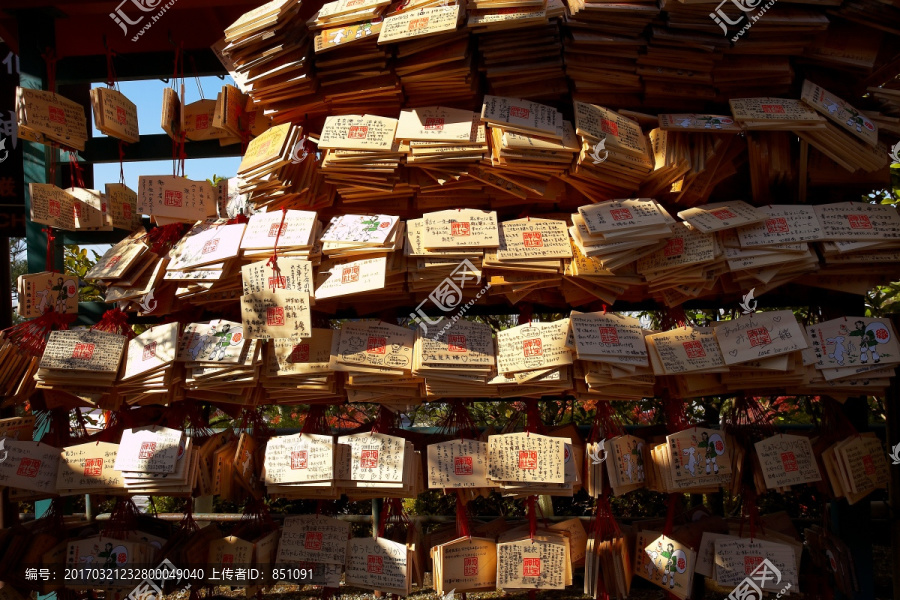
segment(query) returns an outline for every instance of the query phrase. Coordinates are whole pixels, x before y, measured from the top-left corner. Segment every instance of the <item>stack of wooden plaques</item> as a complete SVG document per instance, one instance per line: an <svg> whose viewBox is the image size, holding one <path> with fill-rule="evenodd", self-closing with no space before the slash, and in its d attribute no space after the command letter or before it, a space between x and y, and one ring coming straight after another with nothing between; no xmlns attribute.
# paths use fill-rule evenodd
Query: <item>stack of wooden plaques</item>
<svg viewBox="0 0 900 600"><path fill-rule="evenodd" d="M47 145L58 144L64 147L83 151L88 137L87 122L84 108L81 104L67 99L53 92L16 87L17 133L18 139L31 141Z"/></svg>
<svg viewBox="0 0 900 600"><path fill-rule="evenodd" d="M809 242L822 239L822 230L814 209L810 207L787 205L768 205L756 208L755 211L764 215L766 220L755 224L742 226L734 230L726 230L720 233L735 283L749 287L757 285L765 291L818 268L818 262L814 253L809 246Z"/></svg>
<svg viewBox="0 0 900 600"><path fill-rule="evenodd" d="M239 296L240 288L239 252L242 238L246 227L246 223L228 224L227 219L211 219L206 221L199 221L179 240L173 246L168 254L169 260L165 267L164 280L177 282L176 297L180 299L189 298L196 304L220 305L233 301Z"/></svg>
<svg viewBox="0 0 900 600"><path fill-rule="evenodd" d="M574 368L575 388L576 396L584 399L611 400L629 400L638 401L644 398L654 396L655 379L652 368L648 366L611 362L604 362L584 360L575 360Z"/></svg>
<svg viewBox="0 0 900 600"><path fill-rule="evenodd" d="M324 96L329 115L350 114L358 111L393 112L400 104L401 92L389 64L389 52L378 46L377 41L383 27L382 16L389 2L382 0L365 0L357 3L340 0L325 4L306 24L314 37L316 76L320 86L320 95Z"/></svg>
<svg viewBox="0 0 900 600"><path fill-rule="evenodd" d="M408 165L424 169L432 177L450 174L464 173L467 166L473 163L482 162L489 150L486 138L485 126L478 123L478 114L471 111L455 109L439 106L430 106L401 111L395 137L395 142L410 149L406 159Z"/></svg>
<svg viewBox="0 0 900 600"><path fill-rule="evenodd" d="M578 214L572 216L574 226L570 231L576 244L585 256L597 258L605 269L616 271L664 247L673 233L676 222L661 205L650 198L611 201L579 207Z"/></svg>
<svg viewBox="0 0 900 600"><path fill-rule="evenodd" d="M187 324L179 341L177 361L185 363L185 392L188 397L199 399L215 399L220 402L253 405L258 397L260 389L257 384L262 361L262 344L257 340L251 340L245 337L241 323L216 319L211 321Z"/></svg>
<svg viewBox="0 0 900 600"><path fill-rule="evenodd" d="M568 2L571 15L566 20L564 26L568 34L564 47L566 75L573 83L573 99L584 102L598 102L604 105L623 106L641 105L640 95L643 90L641 79L637 72L637 59L647 44L646 38L639 37L648 24L660 11L655 2L608 3L573 0ZM616 18L606 18L612 14Z"/></svg>
<svg viewBox="0 0 900 600"><path fill-rule="evenodd" d="M501 222L499 228L500 246L495 250L488 250L485 255L484 266L492 271L490 281L493 291L505 293L514 303L538 288L555 287L559 285L563 269L561 259L572 258L572 249L565 221L528 217L523 219ZM498 275L492 272L499 271Z"/></svg>
<svg viewBox="0 0 900 600"><path fill-rule="evenodd" d="M484 253L481 248L429 249L424 246L424 219L408 219L404 253L408 258L408 288L410 292L430 292L447 278L459 277L457 287L464 294L470 294L474 286L466 287L465 282L474 279L476 284L480 283L482 275L481 271Z"/></svg>
<svg viewBox="0 0 900 600"><path fill-rule="evenodd" d="M312 576L305 579L312 584L335 588L340 586L342 572L347 560L348 540L351 536L349 523L319 514L315 515L299 515L286 517L282 528L276 558L277 564L300 565L312 572Z"/></svg>
<svg viewBox="0 0 900 600"><path fill-rule="evenodd" d="M267 404L308 404L341 402L344 397L342 379L331 367L332 340L337 338L335 330L313 328L311 339L295 343L285 339L277 338L269 342L267 349L266 369L262 384L266 391Z"/></svg>
<svg viewBox="0 0 900 600"><path fill-rule="evenodd" d="M416 336L413 375L425 378L426 393L430 401L443 396L481 398L491 393L487 382L494 376L496 356L490 327L485 324L461 320L454 322L444 317L433 323L429 322L428 332Z"/></svg>
<svg viewBox="0 0 900 600"><path fill-rule="evenodd" d="M114 468L122 473L127 489L133 493L157 493L167 495L188 495L192 492L199 469L199 455L193 447L192 440L181 431L157 426L149 426L124 430L119 445L119 450L115 459Z"/></svg>
<svg viewBox="0 0 900 600"><path fill-rule="evenodd" d="M91 102L96 129L102 133L129 143L137 143L139 139L139 128L137 110L135 104L130 101L120 92L113 88L101 88L90 89Z"/></svg>
<svg viewBox="0 0 900 600"><path fill-rule="evenodd" d="M119 449L119 444L106 442L90 442L63 448L56 480L56 493L63 496L91 493L96 494L124 495L126 490L122 472L113 468Z"/></svg>
<svg viewBox="0 0 900 600"><path fill-rule="evenodd" d="M419 404L423 395L423 379L411 376L415 338L415 333L410 329L375 321L345 322L341 328L337 348L337 354L333 357L335 370L346 372L348 376L345 385L350 402L376 402L391 407L404 407Z"/></svg>
<svg viewBox="0 0 900 600"><path fill-rule="evenodd" d="M167 260L148 250L146 232L141 228L133 232L111 247L85 275L86 279L99 282L106 286L106 302L125 302L140 310L147 310L139 306L146 295L150 305L156 306L148 295L164 275Z"/></svg>
<svg viewBox="0 0 900 600"><path fill-rule="evenodd" d="M846 498L849 504L854 504L878 489L886 489L890 481L890 468L886 460L884 447L874 433L865 432L857 436L836 443L822 453L822 458L835 498Z"/></svg>
<svg viewBox="0 0 900 600"><path fill-rule="evenodd" d="M370 537L359 538L353 537L347 543L347 561L344 584L350 586L364 589L377 588L384 593L403 597L409 595L412 589L412 582L418 560L414 544L405 544L378 537L374 538Z"/></svg>
<svg viewBox="0 0 900 600"><path fill-rule="evenodd" d="M225 30L225 38L219 45L243 91L250 94L254 103L261 106L279 123L302 120L308 114L322 114L327 111L323 101L316 97L317 83L312 74L312 42L307 32L302 31L298 16L300 5L289 0L276 0L247 13Z"/></svg>
<svg viewBox="0 0 900 600"><path fill-rule="evenodd" d="M463 593L482 591L493 591L496 587L497 571L496 566L497 550L494 538L474 537L463 537L432 546L430 552L433 563L433 573L435 592L443 596L450 592L457 591Z"/></svg>
<svg viewBox="0 0 900 600"><path fill-rule="evenodd" d="M882 169L888 164L887 146L878 142L878 127L866 116L840 98L808 80L804 80L800 99L834 123L826 122L825 131L811 130L799 130L797 134L835 162L851 172L859 170L870 172Z"/></svg>
<svg viewBox="0 0 900 600"><path fill-rule="evenodd" d="M335 481L336 447L332 436L302 433L291 435L276 436L269 439L265 446L263 478L268 494L278 497L303 498L338 498Z"/></svg>
<svg viewBox="0 0 900 600"><path fill-rule="evenodd" d="M565 279L562 291L568 303L576 306L588 303L596 298L609 305L613 304L617 298L623 295L629 287L640 284L643 280L636 272L633 266L622 267L616 273L603 267L602 261L598 258L586 256L583 250L574 240L573 227L569 228L570 234L570 239L573 255L572 259L565 264ZM572 286L564 285L571 282Z"/></svg>
<svg viewBox="0 0 900 600"><path fill-rule="evenodd" d="M561 590L572 583L571 540L562 532L543 528L539 528L533 537L526 528L520 527L505 532L499 536L497 546L497 589L506 591L521 590Z"/></svg>
<svg viewBox="0 0 900 600"><path fill-rule="evenodd" d="M526 383L545 388L547 394L552 393L553 389L566 389L571 387L571 370L569 366L573 361L572 353L565 343L570 322L568 318L548 323L528 323L498 332L497 337L498 352L497 357L498 372L501 376L512 377L519 384Z"/></svg>
<svg viewBox="0 0 900 600"><path fill-rule="evenodd" d="M353 500L361 500L375 498L399 498L414 497L424 490L423 470L420 453L414 450L412 443L402 438L380 433L365 432L338 437L338 463L336 474L339 491Z"/></svg>
<svg viewBox="0 0 900 600"><path fill-rule="evenodd" d="M501 489L504 495L515 497L522 497L539 494L571 496L573 486L580 478L575 469L573 460L565 462L565 456L572 452L571 439L530 433L511 433L513 434L491 435L488 439L488 478L492 485Z"/></svg>
<svg viewBox="0 0 900 600"><path fill-rule="evenodd" d="M607 596L615 600L623 600L628 597L633 574L632 569L632 550L627 538L619 535L607 540L602 540L593 534L588 539L587 544L584 583L584 594L597 600ZM597 583L602 579L602 587Z"/></svg>
<svg viewBox="0 0 900 600"><path fill-rule="evenodd" d="M51 331L41 359L40 365L34 377L39 389L58 389L73 393L90 405L96 405L115 383L127 339L122 335L100 331L80 330Z"/></svg>
<svg viewBox="0 0 900 600"><path fill-rule="evenodd" d="M407 106L426 106L442 103L464 106L474 105L479 80L475 71L475 53L468 29L461 30L396 44L395 48L394 71L400 79Z"/></svg>
<svg viewBox="0 0 900 600"><path fill-rule="evenodd" d="M332 218L319 239L322 245L322 254L334 258L345 258L364 255L384 255L398 250L404 239L404 224L397 216L380 215L343 214Z"/></svg>
<svg viewBox="0 0 900 600"><path fill-rule="evenodd" d="M169 405L174 401L183 399L184 394L183 377L180 369L176 369L177 348L179 339L179 324L174 322L164 325L152 326L140 335L129 341L126 351L126 357L122 373L117 384L117 391L127 404L158 404Z"/></svg>
<svg viewBox="0 0 900 600"><path fill-rule="evenodd" d="M696 105L698 100L712 101L716 96L712 73L717 55L709 46L695 47L682 43L672 44L684 40L684 34L680 32L671 33L663 28L654 27L646 53L637 58L638 72L642 79L644 87L644 106L663 107L671 110Z"/></svg>
<svg viewBox="0 0 900 600"><path fill-rule="evenodd" d="M804 284L863 294L874 286L883 284L885 270L894 274L898 257L898 232L900 228L900 216L893 206L852 202L816 206L816 215L823 228L824 237L828 240L818 244L824 264L815 277L802 278Z"/></svg>
<svg viewBox="0 0 900 600"><path fill-rule="evenodd" d="M711 293L716 284L718 276L727 271L728 267L724 263L722 250L715 235L711 233L704 233L683 222L674 226L674 235L667 240L664 246L638 260L637 269L647 280L650 293L661 297L664 303L669 306L676 306L689 299L698 297Z"/></svg>
<svg viewBox="0 0 900 600"><path fill-rule="evenodd" d="M576 132L581 139L582 147L576 163L564 179L589 198L609 198L635 191L639 188L643 180L653 169L653 164L650 160L648 142L638 123L604 107L575 101L575 122Z"/></svg>
<svg viewBox="0 0 900 600"><path fill-rule="evenodd" d="M326 182L334 184L345 201L360 201L389 198L396 192L406 197L408 185L396 173L400 164L409 148L394 141L398 120L374 115L349 115L344 116L330 116L326 119L318 144L320 149L325 151L321 166Z"/></svg>
<svg viewBox="0 0 900 600"><path fill-rule="evenodd" d="M317 232L321 226L316 217L316 211L283 210L269 213L257 213L251 216L246 225L245 232L240 245L242 259L249 261L268 259L275 255L280 257L313 260L316 254L315 243Z"/></svg>
<svg viewBox="0 0 900 600"><path fill-rule="evenodd" d="M565 7L562 0L532 0L517 3L513 8L495 0L471 0L467 26L476 34L480 58L479 70L486 75L489 92L496 95L537 99L554 100L569 91L563 70L560 18L565 16Z"/></svg>
<svg viewBox="0 0 900 600"><path fill-rule="evenodd" d="M301 139L302 128L286 123L268 129L250 142L238 168L239 185L238 189L240 193L249 195L249 199L257 208L282 206L285 202L290 202L291 207L302 206L304 199L311 197L302 195L304 191L312 185L315 174L309 170L315 164L314 160L298 160L297 153L304 143Z"/></svg>

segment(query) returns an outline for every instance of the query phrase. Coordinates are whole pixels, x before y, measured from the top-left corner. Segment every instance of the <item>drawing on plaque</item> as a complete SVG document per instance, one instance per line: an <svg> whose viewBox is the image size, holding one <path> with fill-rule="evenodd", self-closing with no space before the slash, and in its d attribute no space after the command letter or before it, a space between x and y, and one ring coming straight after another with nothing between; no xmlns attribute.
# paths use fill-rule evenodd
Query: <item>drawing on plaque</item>
<svg viewBox="0 0 900 600"><path fill-rule="evenodd" d="M697 435L691 435L688 445L678 445L684 458L681 462L688 473L694 478L700 475L719 474L718 458L726 453L726 445L720 434L716 433L710 434L706 431L702 431L699 440ZM679 438L679 442L687 441Z"/></svg>
<svg viewBox="0 0 900 600"><path fill-rule="evenodd" d="M211 361L221 361L226 357L229 347L240 345L244 339L242 326L229 323L211 324L208 331L199 336L189 351L192 361L204 360Z"/></svg>
<svg viewBox="0 0 900 600"><path fill-rule="evenodd" d="M51 309L60 314L68 312L67 307L71 299L77 296L78 290L78 284L74 279L70 278L67 279L62 275L57 274L54 281L53 277L48 277L44 286L35 285L35 297L40 299L38 306L41 314Z"/></svg>

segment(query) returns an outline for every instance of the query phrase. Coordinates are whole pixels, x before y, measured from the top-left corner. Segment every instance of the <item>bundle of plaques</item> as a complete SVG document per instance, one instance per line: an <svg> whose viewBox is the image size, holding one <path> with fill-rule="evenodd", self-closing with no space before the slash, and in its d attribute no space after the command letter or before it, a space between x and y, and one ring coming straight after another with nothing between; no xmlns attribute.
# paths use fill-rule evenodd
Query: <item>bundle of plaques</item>
<svg viewBox="0 0 900 600"><path fill-rule="evenodd" d="M119 448L118 444L106 442L89 442L89 443L63 447L56 479L56 493L61 496L66 496L90 493L95 494L124 495L126 490L122 472L113 468Z"/></svg>
<svg viewBox="0 0 900 600"><path fill-rule="evenodd" d="M191 323L186 326L179 341L177 359L185 365L185 395L191 398L238 404L254 405L261 391L257 384L262 363L262 341L248 339L241 323L217 319L206 322Z"/></svg>
<svg viewBox="0 0 900 600"><path fill-rule="evenodd" d="M576 161L564 179L574 187L590 198L612 198L621 196L638 190L647 176L652 172L654 165L650 158L648 141L638 123L604 107L575 101L575 130L581 141L581 151Z"/></svg>
<svg viewBox="0 0 900 600"><path fill-rule="evenodd" d="M638 532L634 550L634 559L632 563L633 574L642 578L659 587L680 600L687 600L691 594L694 572L698 554L689 546L661 533L645 529Z"/></svg>
<svg viewBox="0 0 900 600"><path fill-rule="evenodd" d="M724 263L722 250L715 235L711 233L703 233L684 222L680 222L673 227L673 235L666 240L666 245L637 260L637 271L648 281L650 294L661 296L664 303L670 306L678 305L687 300L711 293L716 284L718 276L728 271L728 266Z"/></svg>
<svg viewBox="0 0 900 600"><path fill-rule="evenodd" d="M572 157L579 149L570 124L566 123L559 111L549 106L524 99L485 95L481 112L481 122L488 126L492 149L491 160L492 168L469 169L469 175L483 183L506 193L507 204L516 204L526 198L540 199L550 202L564 191L558 181L554 182L553 176L562 174L571 165Z"/></svg>
<svg viewBox="0 0 900 600"><path fill-rule="evenodd" d="M409 109L401 111L394 141L410 148L406 160L407 164L424 169L433 176L438 176L442 173L461 171L469 164L481 162L488 151L484 125L479 124L477 112L449 108L441 106L431 106Z"/></svg>
<svg viewBox="0 0 900 600"><path fill-rule="evenodd" d="M179 335L179 324L175 322L164 325L154 325L138 336L129 341L126 350L124 368L116 387L118 393L127 404L156 404L169 405L174 401L183 399L184 391L182 371L176 363Z"/></svg>
<svg viewBox="0 0 900 600"><path fill-rule="evenodd" d="M46 91L16 87L16 103L17 133L18 139L31 141L47 145L58 144L67 148L83 151L88 137L87 122L84 106L50 91Z"/></svg>
<svg viewBox="0 0 900 600"><path fill-rule="evenodd" d="M480 57L479 70L485 74L491 94L510 95L526 98L556 99L568 92L568 86L563 72L562 45L559 19L565 17L566 9L562 0L528 0L511 6L507 3L495 0L469 0L467 26L476 35Z"/></svg>
<svg viewBox="0 0 900 600"><path fill-rule="evenodd" d="M413 370L412 374L417 377L425 377L426 394L431 401L433 396L472 397L477 398L490 395L490 389L487 383L493 376L495 369L495 350L490 325L462 320L454 322L446 318L442 318L433 323L428 323L428 331L416 336Z"/></svg>
<svg viewBox="0 0 900 600"><path fill-rule="evenodd" d="M826 119L800 100L784 98L735 98L728 101L734 117L743 130L761 131L786 131L827 130Z"/></svg>
<svg viewBox="0 0 900 600"><path fill-rule="evenodd" d="M347 373L345 388L349 402L373 402L397 409L419 404L424 394L423 379L412 375L415 332L409 329L377 321L344 322L341 328L334 360L334 369Z"/></svg>
<svg viewBox="0 0 900 600"><path fill-rule="evenodd" d="M427 473L429 489L443 489L445 494L452 490L465 501L481 496L487 496L492 490L492 483L487 479L488 457L488 445L483 433L480 439L457 439L428 445L427 450L428 468Z"/></svg>
<svg viewBox="0 0 900 600"><path fill-rule="evenodd" d="M724 434L715 429L692 428L667 436L666 443L653 446L650 450L650 463L646 472L647 488L668 493L687 491L694 493L712 493L731 481L732 465L732 444Z"/></svg>
<svg viewBox="0 0 900 600"><path fill-rule="evenodd" d="M616 200L579 207L578 214L572 216L574 226L570 231L573 235L573 239L585 256L597 258L604 268L615 271L665 247L669 238L673 235L676 222L655 199L636 199Z"/></svg>
<svg viewBox="0 0 900 600"><path fill-rule="evenodd" d="M52 184L29 183L28 187L32 200L30 208L30 216L32 221L67 231L112 231L112 222L107 213L105 200L98 190L71 187L64 190Z"/></svg>
<svg viewBox="0 0 900 600"><path fill-rule="evenodd" d="M463 537L431 546L430 553L433 565L433 578L436 593L445 596L448 592L457 591L463 593L483 591L491 592L496 589L497 569L497 545L493 538L479 537Z"/></svg>
<svg viewBox="0 0 900 600"><path fill-rule="evenodd" d="M256 213L249 218L240 246L241 258L248 261L269 260L275 253L280 258L289 258L313 260L316 253L316 234L321 226L314 211L283 210L266 213Z"/></svg>
<svg viewBox="0 0 900 600"><path fill-rule="evenodd" d="M300 149L304 148L301 138L302 127L288 123L271 127L249 142L237 171L239 184L238 191L243 194L248 194L249 200L258 208L271 205L281 206L288 199L294 206L304 187L308 187L313 176L308 170L315 162L311 160L298 160Z"/></svg>
<svg viewBox="0 0 900 600"><path fill-rule="evenodd" d="M497 589L506 591L525 590L561 590L572 584L571 539L562 532L540 527L532 537L526 528L519 527L505 532L499 536L497 544Z"/></svg>
<svg viewBox="0 0 900 600"><path fill-rule="evenodd" d="M614 400L627 400L640 401L641 399L654 396L654 392L656 380L652 367L640 365L614 362L603 362L579 359L575 361L573 374L576 394L585 399Z"/></svg>
<svg viewBox="0 0 900 600"><path fill-rule="evenodd" d="M513 434L491 435L488 439L488 479L492 486L499 488L504 495L518 498L539 494L569 496L573 495L573 487L576 483L580 484L580 476L573 460L565 460L572 452L571 439L567 438L541 435L533 433L511 433Z"/></svg>
<svg viewBox="0 0 900 600"><path fill-rule="evenodd" d="M739 452L751 452L753 482L758 492L763 493L767 490L773 490L787 494L792 486L823 481L822 472L810 439L804 436L782 434L778 434L761 440L753 444L753 448L738 449ZM883 456L883 450L880 443L876 440L879 454ZM823 453L823 463L828 465Z"/></svg>
<svg viewBox="0 0 900 600"><path fill-rule="evenodd" d="M119 445L119 449L113 467L121 473L129 493L189 496L197 483L199 472L199 455L191 439L182 431L156 426L146 426L124 430Z"/></svg>
<svg viewBox="0 0 900 600"><path fill-rule="evenodd" d="M414 497L425 490L421 454L414 450L412 443L402 438L380 433L364 432L338 437L336 479L339 491L355 501L376 498L407 498Z"/></svg>
<svg viewBox="0 0 900 600"><path fill-rule="evenodd" d="M113 386L117 377L127 339L124 335L100 331L82 330L51 331L34 378L38 389L55 389L73 393L90 405L96 405Z"/></svg>
<svg viewBox="0 0 900 600"><path fill-rule="evenodd" d="M251 94L254 103L262 106L278 122L298 121L306 114L320 114L325 112L325 104L314 95L317 89L315 78L311 74L311 41L308 35L295 35L303 27L298 19L300 6L290 0L276 0L246 13L226 29L221 49L243 92Z"/></svg>
<svg viewBox="0 0 900 600"><path fill-rule="evenodd" d="M649 351L650 362L655 376L676 375L673 381L679 391L675 395L682 397L691 397L696 386L717 385L716 376L708 377L712 373L721 373L729 371L711 328L684 326L668 331L645 336L645 341Z"/></svg>
<svg viewBox="0 0 900 600"><path fill-rule="evenodd" d="M417 570L418 560L414 544L405 544L378 537L353 537L347 543L347 559L344 584L363 589L373 588L387 594L406 596L411 593L413 576L417 572L421 572L421 566Z"/></svg>
<svg viewBox="0 0 900 600"><path fill-rule="evenodd" d="M735 174L746 150L744 138L736 135L741 129L730 116L697 114L662 114L658 116L659 127L649 131L649 140L654 162L654 170L642 185L639 191L640 195L665 199L680 205L693 206L705 204L718 184Z"/></svg>
<svg viewBox="0 0 900 600"><path fill-rule="evenodd" d="M569 366L573 361L573 355L566 344L569 322L569 318L549 323L529 323L501 331L497 335L498 352L497 357L498 374L503 375L511 375L517 383L541 386L548 395L555 390L567 390L572 387L571 370Z"/></svg>
<svg viewBox="0 0 900 600"><path fill-rule="evenodd" d="M5 438L4 443L5 459L0 465L0 484L10 489L10 496L12 501L25 501L48 498L55 494L57 477L62 449L35 441Z"/></svg>
<svg viewBox="0 0 900 600"><path fill-rule="evenodd" d="M469 106L474 104L479 80L475 71L475 52L470 41L470 32L464 28L395 44L394 72L400 79L407 106L427 106L438 102L449 103L459 106Z"/></svg>
<svg viewBox="0 0 900 600"><path fill-rule="evenodd" d="M868 394L875 394L889 386L895 370L895 366L900 360L900 344L897 340L896 333L889 319L875 319L864 317L846 316L808 326L805 331L809 342L809 349L804 351L804 364L809 364L806 387L809 391L820 390L824 393L843 397L864 391Z"/></svg>
<svg viewBox="0 0 900 600"><path fill-rule="evenodd" d="M800 130L797 134L835 162L851 172L861 171L872 172L886 167L889 162L887 147L878 141L878 126L869 118L840 98L806 79L801 92L801 100L828 119L823 130Z"/></svg>
<svg viewBox="0 0 900 600"><path fill-rule="evenodd" d="M754 210L763 214L764 220L755 224L742 226L733 230L726 230L720 234L734 281L746 287L756 287L766 290L776 287L807 273L818 269L818 259L809 246L809 242L823 239L823 230L813 207L790 205L767 205L758 207Z"/></svg>
<svg viewBox="0 0 900 600"><path fill-rule="evenodd" d="M199 221L179 240L173 245L168 254L169 261L165 266L164 280L177 282L176 297L197 304L202 304L211 307L234 301L240 295L239 262L240 245L246 227L245 223L229 224L226 219L210 219L205 221Z"/></svg>
<svg viewBox="0 0 900 600"><path fill-rule="evenodd" d="M573 255L571 260L565 263L563 293L569 305L576 306L593 302L596 298L609 305L613 304L617 298L625 294L630 287L640 285L644 279L638 275L633 265L621 267L615 272L604 267L602 261L597 257L586 256L580 245L574 241L573 226L569 228L571 246Z"/></svg>
<svg viewBox="0 0 900 600"><path fill-rule="evenodd" d="M120 92L112 88L99 87L90 90L90 95L96 129L105 135L119 139L128 143L137 143L139 139L139 126L136 106Z"/></svg>
<svg viewBox="0 0 900 600"><path fill-rule="evenodd" d="M335 588L340 586L342 571L347 562L348 540L351 534L350 523L322 515L292 515L285 519L278 545L276 564L297 565L312 572L310 578L304 578L304 582L314 585Z"/></svg>
<svg viewBox="0 0 900 600"><path fill-rule="evenodd" d="M714 579L718 585L729 588L733 586L748 590L757 589L776 594L780 592L788 581L799 579L799 567L803 544L779 531L772 531L767 523L764 536L755 535L748 538L737 535L719 534L704 531L704 537L709 545L711 569L706 576ZM755 554L764 556L767 563L747 565L746 557ZM696 572L703 575L702 568L707 566L702 553L705 545L701 544ZM772 574L775 568L783 580L777 583L765 574ZM790 590L795 593L799 593L799 589L792 584Z"/></svg>
<svg viewBox="0 0 900 600"><path fill-rule="evenodd" d="M486 251L483 265L492 271L490 281L492 289L506 293L511 300L515 301L523 297L535 289L559 286L563 269L562 260L572 257L572 246L569 240L566 222L558 220L526 217L526 218L499 223L499 248Z"/></svg>
<svg viewBox="0 0 900 600"><path fill-rule="evenodd" d="M620 534L608 539L602 539L593 531L587 541L583 594L598 600L604 592L614 600L623 600L628 597L633 574L631 567L631 551L627 538Z"/></svg>
<svg viewBox="0 0 900 600"><path fill-rule="evenodd" d="M408 151L408 147L394 141L398 119L367 115L330 116L326 118L318 145L319 149L324 151L321 167L326 182L335 185L345 202L354 202L389 198L396 194L403 198L412 192L397 172L400 163Z"/></svg>
<svg viewBox="0 0 900 600"><path fill-rule="evenodd" d="M341 301L345 296L352 300L364 293L367 299L373 303L379 300L389 302L404 292L403 288L406 277L406 260L398 251L385 254L353 258L333 259L323 260L317 272L315 284L315 296L320 302L332 300Z"/></svg>
<svg viewBox="0 0 900 600"><path fill-rule="evenodd" d="M811 283L820 287L863 294L853 290L869 289L893 278L900 268L900 253L900 215L895 206L852 202L815 206L815 213L822 227L823 241L818 245L824 264L815 278L809 277L802 279L808 285L815 279L822 279L822 284Z"/></svg>
<svg viewBox="0 0 900 600"><path fill-rule="evenodd" d="M322 245L322 254L334 258L345 258L363 255L381 255L396 251L400 248L403 241L404 223L396 216L380 215L344 214L333 217L325 227L319 240Z"/></svg>
<svg viewBox="0 0 900 600"><path fill-rule="evenodd" d="M270 437L265 447L263 477L268 495L280 497L334 499L339 497L335 481L335 467L336 461L335 444L332 436L303 433L291 435Z"/></svg>
<svg viewBox="0 0 900 600"><path fill-rule="evenodd" d="M356 3L345 0L326 3L306 24L314 35L316 77L320 85L320 96L324 96L330 114L347 114L362 110L388 114L395 111L401 102L401 90L389 67L389 49L380 47L376 42L385 25L382 18L389 2L385 0L366 0Z"/></svg>
<svg viewBox="0 0 900 600"><path fill-rule="evenodd" d="M484 251L481 247L464 247L440 249L428 249L424 243L424 218L411 219L406 222L406 235L404 253L408 259L408 287L410 292L431 292L446 279L450 279L459 291L466 295L475 285L466 286L467 281L474 280L476 285L481 282ZM451 304L462 300L454 296L449 299Z"/></svg>
<svg viewBox="0 0 900 600"><path fill-rule="evenodd" d="M854 504L878 489L886 489L890 482L890 467L885 458L885 450L880 440L872 432L865 432L859 435L836 443L823 452L821 456L835 498L846 498L849 504Z"/></svg>
<svg viewBox="0 0 900 600"><path fill-rule="evenodd" d="M261 383L266 393L266 404L295 404L334 403L344 400L342 379L334 370L331 364L332 341L337 339L339 334L335 330L313 328L311 338L298 343L282 338L276 338L268 343L266 351L266 369Z"/></svg>
<svg viewBox="0 0 900 600"><path fill-rule="evenodd" d="M16 313L21 317L27 319L38 317L48 311L53 311L59 314L78 314L78 298L79 280L77 276L46 271L38 273L19 275L16 282L16 290L18 302Z"/></svg>
<svg viewBox="0 0 900 600"><path fill-rule="evenodd" d="M660 11L656 3L643 0L624 3L593 2L582 0L569 0L567 3L570 13L564 24L568 39L564 46L565 70L574 87L573 98L580 101L597 101L605 105L624 106L636 106L641 104L640 94L643 90L641 79L637 72L637 59L647 44L646 37L640 37L647 25Z"/></svg>

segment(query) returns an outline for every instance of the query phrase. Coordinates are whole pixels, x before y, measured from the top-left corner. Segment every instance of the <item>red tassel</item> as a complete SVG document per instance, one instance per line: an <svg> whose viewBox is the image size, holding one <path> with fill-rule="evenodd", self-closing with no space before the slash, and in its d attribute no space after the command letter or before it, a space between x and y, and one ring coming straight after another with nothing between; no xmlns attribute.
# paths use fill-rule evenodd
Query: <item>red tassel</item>
<svg viewBox="0 0 900 600"><path fill-rule="evenodd" d="M185 223L173 223L166 225L153 228L147 235L147 242L152 253L159 255L167 253L175 243L183 237L190 227L190 225Z"/></svg>
<svg viewBox="0 0 900 600"><path fill-rule="evenodd" d="M75 321L77 314L63 314L50 310L39 317L24 322L5 330L7 339L29 355L36 357L42 357L50 332L56 330L68 330L70 324Z"/></svg>
<svg viewBox="0 0 900 600"><path fill-rule="evenodd" d="M118 308L114 308L105 312L99 321L95 325L91 327L91 331L100 331L114 333L125 336L130 340L134 338L135 334L128 322L128 316L125 312Z"/></svg>

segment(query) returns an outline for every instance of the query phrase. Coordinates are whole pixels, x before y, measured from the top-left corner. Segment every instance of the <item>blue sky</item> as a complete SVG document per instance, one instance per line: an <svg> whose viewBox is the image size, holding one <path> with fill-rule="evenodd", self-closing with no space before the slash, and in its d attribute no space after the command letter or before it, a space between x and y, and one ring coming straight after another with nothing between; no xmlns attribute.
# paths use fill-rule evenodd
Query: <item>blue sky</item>
<svg viewBox="0 0 900 600"><path fill-rule="evenodd" d="M140 133L143 135L164 133L160 125L160 121L163 89L169 86L160 80L119 82L119 90L137 106ZM235 176L241 157L224 158L187 160L185 164L185 175L190 179L208 179L214 175ZM125 182L131 189L137 191L139 175L149 175L172 174L172 160L163 161L133 162L124 164ZM119 163L94 164L94 179L96 188L102 190L105 183L114 183L119 181ZM205 98L214 100L224 84L233 84L233 80L226 76L224 81L216 77L208 77L200 78ZM185 81L185 102L190 103L201 99L196 78L190 78ZM94 137L104 137L93 125L93 116L89 117ZM91 87L104 87L105 84L95 84Z"/></svg>
<svg viewBox="0 0 900 600"><path fill-rule="evenodd" d="M145 80L120 82L119 89L129 99L137 105L140 135L164 133L160 125L163 89L169 85L160 80ZM195 180L209 179L214 175L229 177L235 176L241 157L185 160L185 174L187 178ZM125 184L137 192L139 175L164 175L172 173L172 160L131 162L124 163ZM94 181L95 189L103 190L106 183L115 183L119 181L119 162L94 164ZM235 84L230 76L226 76L224 80L214 77L199 78L205 98L214 100L224 84ZM185 102L189 104L201 99L196 78L188 78L185 82ZM101 254L110 246L106 244L84 246ZM93 115L89 115L89 119L94 137L106 137L94 127ZM98 83L91 87L104 87L106 84Z"/></svg>

